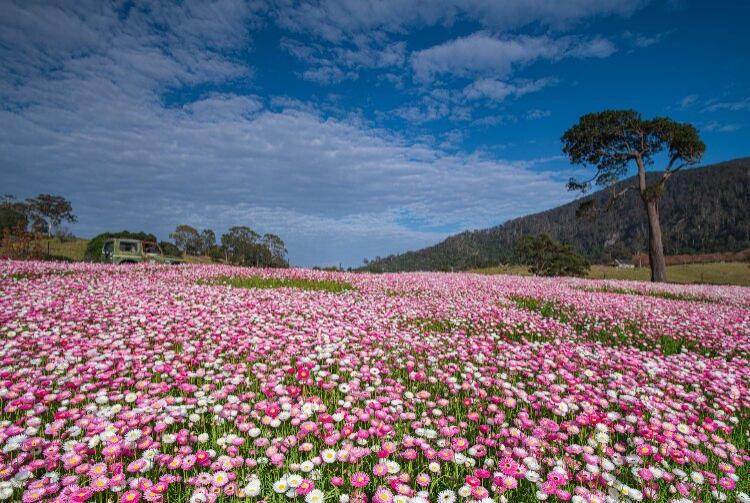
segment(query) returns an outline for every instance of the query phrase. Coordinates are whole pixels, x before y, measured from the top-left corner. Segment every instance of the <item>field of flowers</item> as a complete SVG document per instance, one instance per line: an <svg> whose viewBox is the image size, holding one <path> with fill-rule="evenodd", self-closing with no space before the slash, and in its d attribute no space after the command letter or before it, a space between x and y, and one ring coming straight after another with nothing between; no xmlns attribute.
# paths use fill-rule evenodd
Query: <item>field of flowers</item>
<svg viewBox="0 0 750 503"><path fill-rule="evenodd" d="M357 275L298 270L272 271L213 266L114 266L4 261L0 265L0 501L184 502L249 501L272 503L442 503L562 501L586 502L673 501L750 501L750 289L738 287L653 285L625 282L445 274Z"/></svg>

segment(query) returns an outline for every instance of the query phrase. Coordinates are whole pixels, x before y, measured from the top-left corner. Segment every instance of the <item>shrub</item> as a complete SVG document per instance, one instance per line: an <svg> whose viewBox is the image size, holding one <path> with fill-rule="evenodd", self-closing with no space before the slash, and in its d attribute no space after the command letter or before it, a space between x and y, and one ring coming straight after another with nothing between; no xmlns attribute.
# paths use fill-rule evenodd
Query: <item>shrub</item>
<svg viewBox="0 0 750 503"><path fill-rule="evenodd" d="M590 267L585 258L575 252L570 245L558 243L545 234L534 237L524 236L518 240L515 246L516 259L522 264L527 265L533 274L544 276L585 276L588 272Z"/></svg>
<svg viewBox="0 0 750 503"><path fill-rule="evenodd" d="M181 257L182 253L178 247L174 243L166 241L162 241L158 243L160 248L165 256L176 257Z"/></svg>

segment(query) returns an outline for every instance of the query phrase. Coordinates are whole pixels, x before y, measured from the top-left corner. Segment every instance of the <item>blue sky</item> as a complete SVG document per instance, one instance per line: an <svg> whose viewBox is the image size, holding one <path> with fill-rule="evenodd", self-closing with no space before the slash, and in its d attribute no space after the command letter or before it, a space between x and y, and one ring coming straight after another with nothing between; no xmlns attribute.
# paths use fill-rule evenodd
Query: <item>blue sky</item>
<svg viewBox="0 0 750 503"><path fill-rule="evenodd" d="M697 125L707 146L706 163L747 156L750 140L749 3L743 2L612 0L458 0L402 1L319 0L136 2L45 2L6 0L0 4L0 170L3 191L22 198L46 191L69 197L80 219L71 229L85 238L107 230L146 230L165 238L180 222L221 232L233 225L248 225L261 232L275 232L286 240L292 262L298 265L359 264L363 258L420 248L461 230L487 227L571 200L564 181L583 172L562 158L559 137L584 113L607 108L636 108L646 116L665 115Z"/></svg>

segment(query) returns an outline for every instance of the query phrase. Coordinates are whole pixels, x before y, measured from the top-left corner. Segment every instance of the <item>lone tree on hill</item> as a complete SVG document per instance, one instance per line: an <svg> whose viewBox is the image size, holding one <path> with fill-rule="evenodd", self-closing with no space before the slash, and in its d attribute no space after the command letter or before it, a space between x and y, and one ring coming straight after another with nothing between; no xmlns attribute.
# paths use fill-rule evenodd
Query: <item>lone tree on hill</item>
<svg viewBox="0 0 750 503"><path fill-rule="evenodd" d="M590 179L580 181L571 178L567 188L585 193L593 184L611 188L612 193L605 210L609 210L615 201L631 190L638 190L648 216L649 232L649 253L652 281L661 282L666 281L666 270L658 208L658 202L667 181L672 175L686 166L699 163L705 151L705 145L701 140L697 130L692 124L678 123L664 116L645 121L638 112L631 110L609 110L582 116L577 124L572 127L562 135L563 151L573 163L593 166L597 170ZM666 165L657 182L647 184L646 168L654 163L654 156L666 150ZM630 161L635 161L637 169L637 181L635 185L616 186L617 182L628 175Z"/></svg>

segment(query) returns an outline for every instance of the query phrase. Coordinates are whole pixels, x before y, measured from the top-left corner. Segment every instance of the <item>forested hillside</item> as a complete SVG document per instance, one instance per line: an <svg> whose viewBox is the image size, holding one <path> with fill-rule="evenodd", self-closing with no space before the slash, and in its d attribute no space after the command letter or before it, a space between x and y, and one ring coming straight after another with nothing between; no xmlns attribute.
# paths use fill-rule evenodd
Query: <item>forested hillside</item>
<svg viewBox="0 0 750 503"><path fill-rule="evenodd" d="M493 228L465 232L452 236L433 246L416 251L391 256L370 262L366 268L375 271L456 270L494 265L511 261L514 241L522 235L546 233L558 240L570 244L594 263L602 263L617 258L628 258L647 249L648 235L646 216L639 195L633 190L618 201L610 211L599 215L595 219L576 216L576 209L586 200L595 199L598 206L606 204L609 191L599 191L570 203L539 213L515 219ZM671 179L660 202L660 213L666 255L738 251L750 246L750 158L742 158L721 163L679 172ZM620 186L634 183L632 178L621 182ZM660 173L650 173L653 178Z"/></svg>

